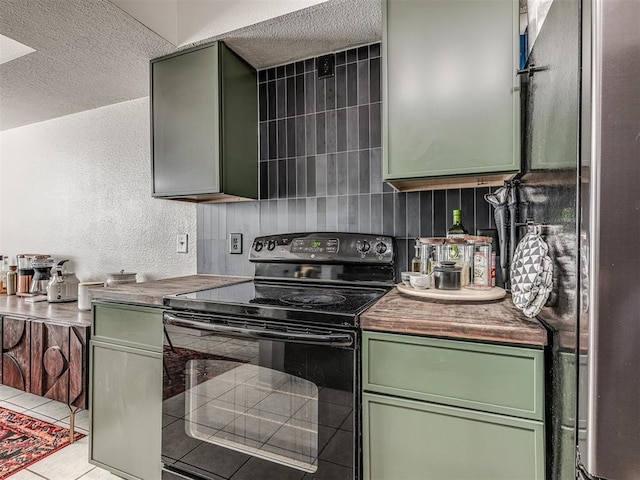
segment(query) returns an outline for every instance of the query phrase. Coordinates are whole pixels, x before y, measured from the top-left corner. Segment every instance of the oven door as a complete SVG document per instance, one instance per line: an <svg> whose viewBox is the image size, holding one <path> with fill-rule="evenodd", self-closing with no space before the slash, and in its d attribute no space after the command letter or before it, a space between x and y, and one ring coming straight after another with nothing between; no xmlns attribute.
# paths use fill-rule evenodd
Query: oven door
<svg viewBox="0 0 640 480"><path fill-rule="evenodd" d="M291 326L279 323L165 311L162 456L166 478L176 478L175 474L194 479L329 480L352 480L358 478L359 464L357 381L357 332Z"/></svg>

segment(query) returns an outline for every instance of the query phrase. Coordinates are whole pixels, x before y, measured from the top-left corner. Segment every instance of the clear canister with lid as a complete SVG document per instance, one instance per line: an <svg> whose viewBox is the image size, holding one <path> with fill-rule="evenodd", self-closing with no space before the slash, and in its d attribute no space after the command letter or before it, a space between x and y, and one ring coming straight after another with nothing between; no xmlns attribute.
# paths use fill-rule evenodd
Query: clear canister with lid
<svg viewBox="0 0 640 480"><path fill-rule="evenodd" d="M458 238L447 238L442 245L437 246L437 260L439 266L453 264L458 267L462 267L461 276L461 286L465 287L469 285L471 276L470 271L472 245L469 244L466 239Z"/></svg>
<svg viewBox="0 0 640 480"><path fill-rule="evenodd" d="M432 274L435 267L438 263L438 248L443 242L443 238L420 238L420 273L425 274Z"/></svg>
<svg viewBox="0 0 640 480"><path fill-rule="evenodd" d="M471 280L470 287L477 289L488 289L492 288L492 255L491 244L483 241L472 241L471 245L473 249L472 258Z"/></svg>

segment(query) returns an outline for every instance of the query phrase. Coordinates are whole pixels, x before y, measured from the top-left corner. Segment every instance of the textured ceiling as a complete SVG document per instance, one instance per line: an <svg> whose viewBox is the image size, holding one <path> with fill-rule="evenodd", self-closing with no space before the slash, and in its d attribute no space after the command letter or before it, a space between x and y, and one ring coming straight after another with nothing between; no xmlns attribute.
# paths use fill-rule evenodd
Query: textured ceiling
<svg viewBox="0 0 640 480"><path fill-rule="evenodd" d="M242 29L224 35L225 42L235 51L258 69L286 63L303 58L307 58L357 45L380 41L382 33L382 12L380 0L332 0Z"/></svg>
<svg viewBox="0 0 640 480"><path fill-rule="evenodd" d="M0 131L148 95L149 90L148 63L150 59L177 50L170 43L106 0L0 0L0 33L34 48L36 52L0 65ZM381 39L382 24L380 0L330 0L320 4L223 35L219 37L256 68L262 68L374 41ZM209 42L211 38L193 44Z"/></svg>
<svg viewBox="0 0 640 480"><path fill-rule="evenodd" d="M2 130L148 95L148 60L152 57L168 53L174 48L171 44L141 24L106 0L0 0L0 33L34 48L35 52L0 66L0 126Z"/></svg>

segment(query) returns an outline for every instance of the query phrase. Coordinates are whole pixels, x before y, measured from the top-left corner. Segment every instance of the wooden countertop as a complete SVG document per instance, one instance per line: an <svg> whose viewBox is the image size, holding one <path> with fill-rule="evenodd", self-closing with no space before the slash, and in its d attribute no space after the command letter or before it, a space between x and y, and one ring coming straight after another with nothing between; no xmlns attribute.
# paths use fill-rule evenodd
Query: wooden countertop
<svg viewBox="0 0 640 480"><path fill-rule="evenodd" d="M202 289L219 287L251 280L247 277L240 277L201 275L186 276L139 283L125 284L117 286L92 289L93 298L103 300L151 306L161 306L163 297L171 294L184 293ZM0 295L0 315L10 315L45 320L61 324L77 326L91 326L91 311L79 311L77 302L57 303L40 302L28 303L23 297Z"/></svg>
<svg viewBox="0 0 640 480"><path fill-rule="evenodd" d="M206 275L191 275L147 282L126 284L110 287L91 289L93 299L151 306L162 306L164 296L218 287L249 281L251 277L241 277Z"/></svg>
<svg viewBox="0 0 640 480"><path fill-rule="evenodd" d="M26 302L24 297L0 295L0 315L10 315L35 319L40 319L66 325L79 326L90 326L91 322L91 312L78 310L77 302L55 303L49 303L46 301L31 303Z"/></svg>
<svg viewBox="0 0 640 480"><path fill-rule="evenodd" d="M437 301L403 295L395 287L361 316L362 329L407 334L426 335L474 341L486 341L520 345L545 346L547 342L547 331L540 323L523 315L512 303L511 298L485 303L475 302L465 303ZM93 299L149 306L161 306L164 296L239 283L252 280L248 277L238 277L207 275L193 275L147 282L92 289ZM77 302L61 303L50 303L46 302L28 303L21 297L1 295L0 300L0 314L12 315L47 320L69 325L87 326L91 324L91 311L78 311Z"/></svg>
<svg viewBox="0 0 640 480"><path fill-rule="evenodd" d="M362 315L360 320L363 329L396 333L436 336L447 338L475 341L483 341L542 347L547 346L547 331L537 320L528 318L514 306L510 297L490 302L456 302L431 300L402 294L395 287Z"/></svg>

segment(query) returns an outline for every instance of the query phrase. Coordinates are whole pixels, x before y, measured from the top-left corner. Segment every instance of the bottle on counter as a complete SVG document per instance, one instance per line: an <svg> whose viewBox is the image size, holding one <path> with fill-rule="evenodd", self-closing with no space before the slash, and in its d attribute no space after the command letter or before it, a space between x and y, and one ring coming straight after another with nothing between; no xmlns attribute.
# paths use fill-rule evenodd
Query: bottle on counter
<svg viewBox="0 0 640 480"><path fill-rule="evenodd" d="M15 295L17 290L17 265L10 265L7 274L7 282L6 291L7 295Z"/></svg>
<svg viewBox="0 0 640 480"><path fill-rule="evenodd" d="M415 250L414 257L412 258L411 265L411 271L414 272L420 272L421 270L421 256L420 258L421 250L421 243L419 238L417 238L416 237L414 246Z"/></svg>
<svg viewBox="0 0 640 480"><path fill-rule="evenodd" d="M497 229L477 229L477 235L482 236L490 237L493 239L491 243L492 256L491 259L491 272L492 286L504 287L504 283L502 279L501 268L496 269L496 265L500 265L500 256L498 236Z"/></svg>
<svg viewBox="0 0 640 480"><path fill-rule="evenodd" d="M6 256L0 255L0 294L7 294L7 275L8 271L7 260Z"/></svg>
<svg viewBox="0 0 640 480"><path fill-rule="evenodd" d="M447 238L464 238L469 233L462 223L462 215L461 210L455 209L453 211L453 224L449 228L447 232Z"/></svg>

